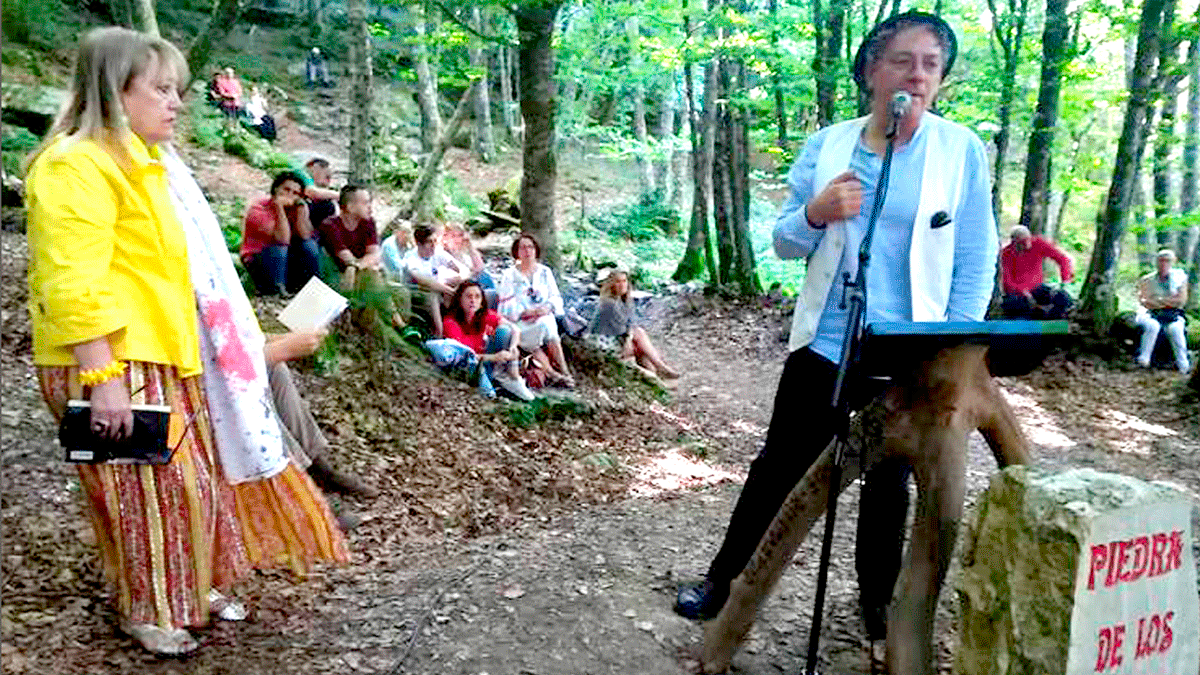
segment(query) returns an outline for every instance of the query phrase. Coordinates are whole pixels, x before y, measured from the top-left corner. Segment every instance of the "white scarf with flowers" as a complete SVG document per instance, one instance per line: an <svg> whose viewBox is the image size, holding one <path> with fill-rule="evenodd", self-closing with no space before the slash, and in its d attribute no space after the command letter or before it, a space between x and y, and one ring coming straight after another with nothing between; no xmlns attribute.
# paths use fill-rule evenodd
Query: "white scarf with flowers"
<svg viewBox="0 0 1200 675"><path fill-rule="evenodd" d="M269 478L281 472L289 460L284 448L281 429L272 401L264 355L265 337L238 277L217 219L192 173L172 151L163 151L162 160L167 172L169 191L179 220L185 230L191 279L197 302L203 379L216 446L226 480L232 484Z"/></svg>

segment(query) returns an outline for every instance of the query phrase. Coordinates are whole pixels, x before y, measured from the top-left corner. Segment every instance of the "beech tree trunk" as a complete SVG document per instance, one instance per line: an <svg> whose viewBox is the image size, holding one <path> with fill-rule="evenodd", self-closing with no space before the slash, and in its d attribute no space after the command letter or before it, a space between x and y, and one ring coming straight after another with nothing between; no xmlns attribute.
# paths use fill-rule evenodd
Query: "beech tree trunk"
<svg viewBox="0 0 1200 675"><path fill-rule="evenodd" d="M842 23L840 18L844 13L845 0L830 0L830 4L828 18L824 14L820 0L812 0L812 5L815 51L813 65L816 87L817 111L817 126L822 127L832 124L836 111L837 87L842 75L837 68L839 56Z"/></svg>
<svg viewBox="0 0 1200 675"><path fill-rule="evenodd" d="M996 222L1004 224L1002 193L1011 128L1011 118L1017 68L1020 62L1024 28L1027 12L1028 0L1008 0L1005 15L998 14L995 0L988 0L988 6L993 17L993 35L1001 50L1003 74L1001 84L998 118L999 129L995 137L996 154L992 190L992 206Z"/></svg>
<svg viewBox="0 0 1200 675"><path fill-rule="evenodd" d="M1133 225L1133 230L1136 243L1136 254L1139 270L1145 272L1154 266L1154 254L1155 246L1153 238L1153 229L1150 225L1147 215L1146 190L1144 184L1144 178L1139 171L1134 177L1134 185L1130 200L1129 212Z"/></svg>
<svg viewBox="0 0 1200 675"><path fill-rule="evenodd" d="M134 20L134 26L138 31L146 33L155 37L161 37L156 15L155 0L131 0L132 4Z"/></svg>
<svg viewBox="0 0 1200 675"><path fill-rule="evenodd" d="M501 113L507 139L511 143L518 143L519 141L516 119L516 104L513 91L513 74L511 52L511 48L507 46L500 46L498 55L500 74Z"/></svg>
<svg viewBox="0 0 1200 675"><path fill-rule="evenodd" d="M1047 0L1042 41L1041 77L1037 105L1033 116L1026 160L1025 176L1019 221L1037 235L1045 231L1049 197L1055 129L1057 125L1063 68L1066 64L1069 26L1066 12L1068 0Z"/></svg>
<svg viewBox="0 0 1200 675"><path fill-rule="evenodd" d="M731 162L732 169L731 182L734 201L734 219L732 228L734 237L735 255L732 281L743 295L756 295L762 290L758 279L750 233L750 166L749 113L742 104L732 104L729 118L732 155ZM736 92L743 94L749 91L747 68L743 60L739 59L731 62L731 79ZM840 25L836 32L840 36Z"/></svg>
<svg viewBox="0 0 1200 675"><path fill-rule="evenodd" d="M709 213L711 208L712 174L714 146L714 130L716 87L715 62L711 61L705 66L705 85L703 115L696 109L693 76L693 64L686 62L684 66L686 106L692 150L693 197L688 240L685 252L672 276L674 280L682 283L696 279L707 267L710 285L716 285L719 281L709 235ZM684 0L685 32L690 34L690 20Z"/></svg>
<svg viewBox="0 0 1200 675"><path fill-rule="evenodd" d="M480 84L475 87L474 113L475 123L474 145L476 152L484 163L490 163L495 157L495 144L492 128L491 107L490 103L489 66L487 55L478 39L472 39L469 55L470 64L481 76ZM472 24L476 30L482 32L483 25L480 7L475 6L472 15Z"/></svg>
<svg viewBox="0 0 1200 675"><path fill-rule="evenodd" d="M410 218L415 214L419 217L424 216L419 212L429 202L428 194L433 187L435 180L440 174L440 165L445 154L467 118L474 96L474 89L479 86L479 80L471 82L459 101L451 119L426 161L410 195L408 203L397 215L389 227L398 220Z"/></svg>
<svg viewBox="0 0 1200 675"><path fill-rule="evenodd" d="M641 196L654 194L655 186L646 119L645 92L642 83L639 19L636 15L626 19L625 29L630 52L631 94L633 101L633 115L634 135L640 147L635 155L638 171Z"/></svg>
<svg viewBox="0 0 1200 675"><path fill-rule="evenodd" d="M771 69L771 82L775 104L775 112L777 132L777 146L782 150L787 150L787 117L783 89L780 74L781 59L778 44L778 0L769 0L769 7L771 27L770 32L770 40L773 56L773 61Z"/></svg>
<svg viewBox="0 0 1200 675"><path fill-rule="evenodd" d="M560 0L528 0L512 8L520 38L519 58L521 114L524 122L523 173L520 198L522 229L535 237L540 243L544 262L557 271L562 270L556 229L554 200L557 177L555 142L555 105L553 33L556 15L560 7Z"/></svg>
<svg viewBox="0 0 1200 675"><path fill-rule="evenodd" d="M1178 238L1172 225L1162 223L1161 219L1172 213L1171 157L1176 141L1174 136L1179 84L1184 74L1178 66L1179 37L1174 26L1174 2L1164 7L1162 34L1157 79L1161 105L1153 155L1153 181L1154 215L1161 221L1156 224L1158 248L1177 249Z"/></svg>
<svg viewBox="0 0 1200 675"><path fill-rule="evenodd" d="M675 73L671 72L662 88L661 103L657 126L654 134L662 149L655 164L653 183L656 187L660 201L667 204L674 203L676 196L673 189L675 183L673 162L675 154L674 142L675 107L677 103Z"/></svg>
<svg viewBox="0 0 1200 675"><path fill-rule="evenodd" d="M756 294L760 289L754 266L753 254L749 236L748 126L746 112L732 102L745 87L745 65L738 59L721 59L717 67L718 89L718 111L714 147L713 187L714 217L718 241L718 272L721 283L744 295Z"/></svg>
<svg viewBox="0 0 1200 675"><path fill-rule="evenodd" d="M443 125L438 105L438 89L436 73L431 67L426 40L426 10L423 3L418 3L414 25L416 36L413 46L413 54L414 68L418 84L416 94L418 106L421 114L422 148L424 152L431 152L436 145L441 135Z"/></svg>
<svg viewBox="0 0 1200 675"><path fill-rule="evenodd" d="M186 57L192 80L205 78L204 70L210 60L213 46L221 42L228 34L237 21L242 9L239 0L214 0L213 7L209 20L203 32L197 36L188 49Z"/></svg>
<svg viewBox="0 0 1200 675"><path fill-rule="evenodd" d="M349 182L370 187L373 183L373 117L371 113L373 98L372 70L370 37L366 19L365 0L347 0L347 13L350 26L349 49L352 106L349 148Z"/></svg>
<svg viewBox="0 0 1200 675"><path fill-rule="evenodd" d="M1200 154L1200 48L1200 40L1193 38L1189 45L1187 64L1188 90L1186 125L1182 159L1183 171L1180 193L1180 210L1185 216L1194 214L1197 209L1197 161ZM1179 259L1183 261L1191 261L1187 307L1193 311L1200 307L1200 235L1200 226L1191 225L1187 229L1181 248ZM1200 383L1194 374L1192 384ZM1195 371L1200 374L1200 367Z"/></svg>
<svg viewBox="0 0 1200 675"><path fill-rule="evenodd" d="M1198 181L1197 166L1200 155L1200 48L1200 40L1192 39L1189 45L1186 70L1188 81L1187 109L1184 140L1182 152L1182 177L1180 189L1180 212L1185 215L1193 214L1197 209L1197 189ZM1179 255L1179 260L1190 260L1200 237L1200 227L1194 226L1188 227ZM1194 293L1189 293L1189 303L1191 303Z"/></svg>
<svg viewBox="0 0 1200 675"><path fill-rule="evenodd" d="M1129 100L1115 159L1113 176L1104 209L1097 219L1097 235L1080 300L1080 314L1091 318L1098 333L1106 334L1115 318L1117 306L1115 275L1120 256L1120 244L1125 231L1136 169L1141 161L1145 146L1144 123L1153 98L1152 84L1155 61L1158 54L1165 5L1174 0L1145 0L1142 10Z"/></svg>

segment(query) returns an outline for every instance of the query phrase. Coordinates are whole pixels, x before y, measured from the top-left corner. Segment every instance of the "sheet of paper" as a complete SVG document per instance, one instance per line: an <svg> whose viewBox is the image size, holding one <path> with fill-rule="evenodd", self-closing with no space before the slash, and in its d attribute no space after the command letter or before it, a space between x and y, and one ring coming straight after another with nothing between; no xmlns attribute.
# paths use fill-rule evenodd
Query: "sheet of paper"
<svg viewBox="0 0 1200 675"><path fill-rule="evenodd" d="M313 332L327 328L348 306L347 299L314 276L278 315L279 320L293 332Z"/></svg>

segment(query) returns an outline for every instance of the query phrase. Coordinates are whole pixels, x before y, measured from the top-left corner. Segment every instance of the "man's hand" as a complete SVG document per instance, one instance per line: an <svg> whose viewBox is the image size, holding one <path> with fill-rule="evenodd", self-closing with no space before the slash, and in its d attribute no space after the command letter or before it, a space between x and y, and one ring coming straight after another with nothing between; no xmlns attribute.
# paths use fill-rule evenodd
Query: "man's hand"
<svg viewBox="0 0 1200 675"><path fill-rule="evenodd" d="M308 356L312 354L319 348L322 341L327 335L327 331L322 330L314 332L290 332L285 334L270 337L264 348L264 354L267 364L271 365Z"/></svg>
<svg viewBox="0 0 1200 675"><path fill-rule="evenodd" d="M862 202L862 184L852 171L846 171L835 178L815 197L808 204L806 210L808 219L817 226L848 219L860 213Z"/></svg>
<svg viewBox="0 0 1200 675"><path fill-rule="evenodd" d="M381 253L377 251L367 253L357 262L360 268L382 271L383 266Z"/></svg>

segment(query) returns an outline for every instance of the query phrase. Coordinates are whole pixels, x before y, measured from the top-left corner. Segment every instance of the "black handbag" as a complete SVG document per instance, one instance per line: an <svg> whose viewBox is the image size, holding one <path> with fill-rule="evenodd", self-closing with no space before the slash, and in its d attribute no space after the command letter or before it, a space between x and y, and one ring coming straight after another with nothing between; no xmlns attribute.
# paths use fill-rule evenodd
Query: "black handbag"
<svg viewBox="0 0 1200 675"><path fill-rule="evenodd" d="M1150 316L1164 326L1172 323L1184 315L1184 310L1181 308L1169 307L1149 310Z"/></svg>
<svg viewBox="0 0 1200 675"><path fill-rule="evenodd" d="M58 436L60 444L64 449L66 462L94 464L108 463L121 464L166 464L170 462L178 443L170 444L171 428L171 410L170 406L135 404L131 406L133 417L133 432L124 439L115 441L96 436L91 427L91 406L89 401L71 400L60 423Z"/></svg>

